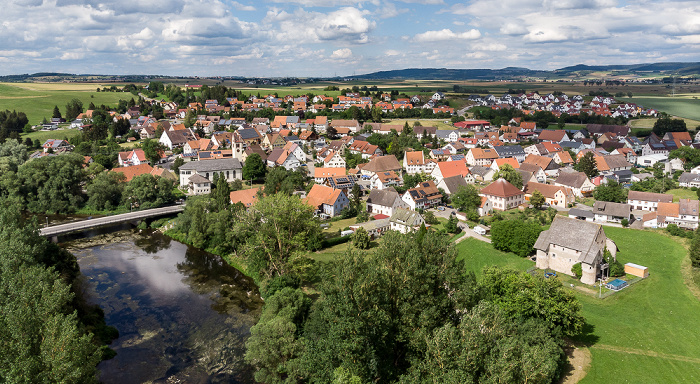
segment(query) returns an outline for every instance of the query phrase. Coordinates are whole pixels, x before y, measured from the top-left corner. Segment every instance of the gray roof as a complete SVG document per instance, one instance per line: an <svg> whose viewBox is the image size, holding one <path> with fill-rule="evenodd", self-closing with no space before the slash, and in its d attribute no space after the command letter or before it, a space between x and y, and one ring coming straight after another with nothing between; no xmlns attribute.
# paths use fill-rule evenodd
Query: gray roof
<svg viewBox="0 0 700 384"><path fill-rule="evenodd" d="M620 217L629 219L631 213L632 207L628 204L610 202L600 201L595 201L593 208L593 213L617 217Z"/></svg>
<svg viewBox="0 0 700 384"><path fill-rule="evenodd" d="M492 169L488 167L478 166L474 166L470 168L470 172L474 174L476 174L483 177L484 176L489 173Z"/></svg>
<svg viewBox="0 0 700 384"><path fill-rule="evenodd" d="M556 216L549 229L545 231L541 232L535 244L534 248L546 252L552 244L582 252L577 260L588 264L594 264L597 258L602 256L607 239L601 225L586 221L560 216Z"/></svg>
<svg viewBox="0 0 700 384"><path fill-rule="evenodd" d="M682 173L680 176L678 180L678 181L682 183L686 183L696 181L700 181L700 174L696 174L687 172Z"/></svg>
<svg viewBox="0 0 700 384"><path fill-rule="evenodd" d="M437 130L436 133L437 138L442 139L448 139L450 134L453 132L457 132L454 130Z"/></svg>
<svg viewBox="0 0 700 384"><path fill-rule="evenodd" d="M592 211L585 210L573 208L569 210L568 215L571 216L582 217L589 218L593 219L595 215Z"/></svg>
<svg viewBox="0 0 700 384"><path fill-rule="evenodd" d="M445 183L446 193L452 194L456 193L461 187L465 187L468 185L465 179L460 175L456 175L451 177L445 178L441 181Z"/></svg>
<svg viewBox="0 0 700 384"><path fill-rule="evenodd" d="M190 176L188 180L193 183L197 184L201 184L210 183L212 182L208 179L198 174L193 174L195 175Z"/></svg>
<svg viewBox="0 0 700 384"><path fill-rule="evenodd" d="M259 132L255 129L250 128L252 129L240 129L236 131L240 136L242 140L251 139L255 139L260 138L260 136Z"/></svg>
<svg viewBox="0 0 700 384"><path fill-rule="evenodd" d="M400 199L400 195L396 191L392 189L384 190L373 189L370 193L368 197L367 202L369 204L391 207L394 203L397 198Z"/></svg>
<svg viewBox="0 0 700 384"><path fill-rule="evenodd" d="M561 172L555 182L557 184L561 184L570 187L577 188L581 188L585 181L587 180L587 176L582 172Z"/></svg>
<svg viewBox="0 0 700 384"><path fill-rule="evenodd" d="M389 227L390 223L390 218L383 218L385 219L372 220L367 222L351 225L351 227L354 227L363 228L368 231L368 232L376 229L380 229L384 228Z"/></svg>
<svg viewBox="0 0 700 384"><path fill-rule="evenodd" d="M402 208L396 208L393 213L389 220L390 222L394 222L409 226L418 226L424 223L422 217L418 212Z"/></svg>
<svg viewBox="0 0 700 384"><path fill-rule="evenodd" d="M511 146L494 146L494 150L498 153L499 157L504 158L518 156L525 156L526 154L523 149L521 145L513 145Z"/></svg>
<svg viewBox="0 0 700 384"><path fill-rule="evenodd" d="M619 168L627 168L632 166L632 164L627 161L624 155L607 155L609 156L604 156L604 159L610 169Z"/></svg>
<svg viewBox="0 0 700 384"><path fill-rule="evenodd" d="M234 158L229 159L219 159L187 162L180 167L180 171L187 170L193 170L199 172L215 172L228 170L235 169L242 169L242 166L239 160Z"/></svg>

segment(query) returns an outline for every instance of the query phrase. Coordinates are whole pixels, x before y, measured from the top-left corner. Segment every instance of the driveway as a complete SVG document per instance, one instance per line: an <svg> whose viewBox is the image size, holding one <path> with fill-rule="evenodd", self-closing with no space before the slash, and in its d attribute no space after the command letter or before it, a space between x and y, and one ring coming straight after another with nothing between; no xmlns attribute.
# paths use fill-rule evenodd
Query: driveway
<svg viewBox="0 0 700 384"><path fill-rule="evenodd" d="M483 241L487 243L491 243L491 239L476 233L471 229L469 228L463 228L464 234L463 236L458 239L457 239L455 243L457 244L466 239L471 237L481 241Z"/></svg>

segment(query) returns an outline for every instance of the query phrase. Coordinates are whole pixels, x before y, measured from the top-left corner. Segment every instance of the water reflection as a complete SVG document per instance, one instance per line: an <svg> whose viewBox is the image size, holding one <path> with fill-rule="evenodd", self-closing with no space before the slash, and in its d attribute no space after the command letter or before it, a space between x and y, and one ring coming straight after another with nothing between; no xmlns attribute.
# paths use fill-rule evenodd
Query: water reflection
<svg viewBox="0 0 700 384"><path fill-rule="evenodd" d="M227 265L220 257L187 246L157 233L130 231L122 231L102 238L80 239L66 245L77 257L84 275L90 300L104 308L107 323L119 329L120 336L111 347L118 353L115 358L100 364L101 380L106 383L174 382L189 383L243 383L252 382L251 370L243 364L244 343L257 317L262 303L254 283L235 269Z"/></svg>

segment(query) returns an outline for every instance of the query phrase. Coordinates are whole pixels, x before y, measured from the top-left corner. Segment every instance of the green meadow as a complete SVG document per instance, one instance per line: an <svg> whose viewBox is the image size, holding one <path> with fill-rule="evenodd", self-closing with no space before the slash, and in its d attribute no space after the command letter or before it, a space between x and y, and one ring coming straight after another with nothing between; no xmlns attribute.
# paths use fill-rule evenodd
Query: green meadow
<svg viewBox="0 0 700 384"><path fill-rule="evenodd" d="M665 112L671 115L694 120L700 120L700 100L695 98L685 97L662 97L640 96L636 96L633 98L621 98L620 100L637 104L645 107L654 109ZM690 129L694 129L694 126L689 126Z"/></svg>
<svg viewBox="0 0 700 384"><path fill-rule="evenodd" d="M134 96L130 93L96 92L97 87L101 84L90 84L89 89L83 84L72 86L68 84L62 87L58 83L52 87L41 87L34 84L12 83L0 83L0 110L15 110L24 112L28 117L30 124L39 124L45 116L49 120L52 116L53 108L57 105L62 114L65 114L65 105L74 98L81 100L85 110L91 102L97 105L103 104L113 106L117 104L120 99L130 100Z"/></svg>
<svg viewBox="0 0 700 384"><path fill-rule="evenodd" d="M588 325L585 334L580 336L577 341L590 351L592 360L589 370L581 383L606 383L612 381L626 383L700 383L700 333L697 326L700 315L700 302L691 290L700 292L693 282L687 252L680 239L670 237L658 232L605 227L606 234L615 241L619 249L618 258L623 263L632 262L646 266L650 269L650 277L604 299L599 299L578 290L574 291L583 306L583 313ZM478 272L486 265L496 265L523 270L534 264L528 260L494 250L490 245L473 239L468 239L457 246L461 258L465 259L467 271Z"/></svg>

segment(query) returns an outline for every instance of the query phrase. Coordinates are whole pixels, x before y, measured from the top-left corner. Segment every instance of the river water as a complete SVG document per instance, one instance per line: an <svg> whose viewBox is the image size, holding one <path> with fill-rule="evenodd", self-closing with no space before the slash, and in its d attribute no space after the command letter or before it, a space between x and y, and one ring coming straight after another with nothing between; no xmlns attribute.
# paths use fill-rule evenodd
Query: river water
<svg viewBox="0 0 700 384"><path fill-rule="evenodd" d="M253 281L227 264L220 257L178 242L157 232L130 229L106 234L88 234L88 238L74 239L61 244L76 256L82 273L82 289L89 302L97 304L104 310L107 324L117 328L120 335L110 346L117 354L115 358L99 363L100 380L105 383L252 383L252 370L243 363L244 345L250 329L259 316L262 301Z"/></svg>

